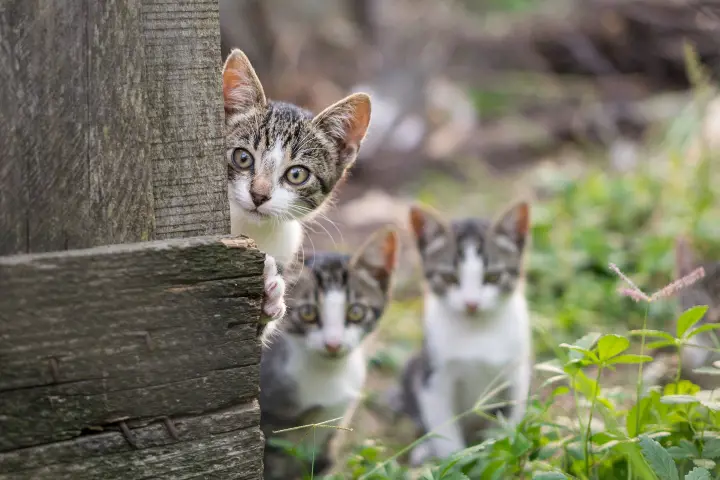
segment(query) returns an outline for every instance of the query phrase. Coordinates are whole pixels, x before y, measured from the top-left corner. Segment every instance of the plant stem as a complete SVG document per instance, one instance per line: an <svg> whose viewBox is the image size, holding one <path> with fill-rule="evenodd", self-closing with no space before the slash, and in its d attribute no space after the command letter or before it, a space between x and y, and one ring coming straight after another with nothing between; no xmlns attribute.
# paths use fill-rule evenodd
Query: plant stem
<svg viewBox="0 0 720 480"><path fill-rule="evenodd" d="M676 389L676 393L680 393L678 391L678 386L680 382L681 378L682 368L682 361L683 345L681 342L679 346L678 344L678 363L676 375L675 379Z"/></svg>
<svg viewBox="0 0 720 480"><path fill-rule="evenodd" d="M591 403L589 414L584 442L585 463L586 469L586 474L589 480L591 467L590 464L590 445L591 425L593 417L593 414L600 388L600 380L603 366L599 364L595 382L596 382Z"/></svg>
<svg viewBox="0 0 720 480"><path fill-rule="evenodd" d="M635 430L636 438L640 431L640 419L642 415L640 400L641 398L643 382L643 363L641 362L638 366L638 376L636 388L636 397L635 402L637 406L638 410L635 421ZM649 302L646 306L642 329L640 355L644 355L644 351L646 339L645 332L647 328L647 323L649 312Z"/></svg>

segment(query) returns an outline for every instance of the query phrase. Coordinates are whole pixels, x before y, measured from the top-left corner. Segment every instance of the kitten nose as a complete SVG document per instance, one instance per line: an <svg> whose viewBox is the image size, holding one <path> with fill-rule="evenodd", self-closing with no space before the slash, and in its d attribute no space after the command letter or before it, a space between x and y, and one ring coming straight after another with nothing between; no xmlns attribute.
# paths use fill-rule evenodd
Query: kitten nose
<svg viewBox="0 0 720 480"><path fill-rule="evenodd" d="M334 354L339 352L341 348L341 344L338 342L325 342L325 348L329 353Z"/></svg>
<svg viewBox="0 0 720 480"><path fill-rule="evenodd" d="M476 302L466 302L465 305L466 312L469 314L473 314L477 312L478 308L478 303Z"/></svg>
<svg viewBox="0 0 720 480"><path fill-rule="evenodd" d="M251 190L250 194L254 205L257 207L261 206L261 205L269 200L269 196L264 194L253 192Z"/></svg>

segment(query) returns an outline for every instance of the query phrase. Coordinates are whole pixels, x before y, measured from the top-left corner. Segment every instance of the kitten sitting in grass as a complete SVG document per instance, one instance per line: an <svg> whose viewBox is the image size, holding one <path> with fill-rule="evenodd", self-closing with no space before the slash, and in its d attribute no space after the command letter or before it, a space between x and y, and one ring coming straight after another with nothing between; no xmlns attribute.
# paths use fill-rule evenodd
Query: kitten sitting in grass
<svg viewBox="0 0 720 480"><path fill-rule="evenodd" d="M361 347L362 340L374 330L388 303L398 249L396 232L385 230L374 234L353 257L335 253L318 253L305 259L305 263L288 295L288 311L285 320L278 325L273 342L263 347L260 380L261 425L266 438L264 479L269 480L289 480L302 478L303 469L309 474L312 466L315 476L329 467L328 443L334 430L330 428L307 428L275 434L276 431L340 418L361 393L366 378L366 360ZM275 443L279 439L295 446L315 448L314 463L302 461L288 454Z"/></svg>
<svg viewBox="0 0 720 480"><path fill-rule="evenodd" d="M643 369L643 384L646 389L655 386L663 386L676 381L678 367L682 368L680 378L689 380L704 389L710 390L720 388L720 377L694 372L697 368L710 366L714 362L720 360L720 354L716 336L719 330L715 330L698 334L690 340L695 346L685 345L682 350L682 358L679 358L676 347L660 348L652 353L654 360ZM705 276L696 282L678 291L680 313L701 304L709 307L706 313L696 326L711 323L720 323L720 262L710 262L700 263L695 260L695 254L687 239L678 238L675 247L675 278L682 278L701 266L705 269ZM670 334L676 333L674 327Z"/></svg>
<svg viewBox="0 0 720 480"><path fill-rule="evenodd" d="M370 98L364 93L353 94L315 115L294 105L266 99L262 86L246 55L236 48L229 55L223 68L223 85L225 116L226 155L228 167L228 187L232 234L244 234L255 240L259 248L266 253L264 314L274 320L282 318L286 309L284 299L285 283L277 267L283 267L294 261L301 246L303 234L302 222L310 219L327 203L335 187L354 162L370 121Z"/></svg>
<svg viewBox="0 0 720 480"><path fill-rule="evenodd" d="M432 432L437 435L417 445L410 454L411 465L418 465L433 457L444 458L465 448L488 427L488 420L472 413L459 420L454 418L471 409L482 399L485 405L503 403L488 410L489 415L501 411L511 424L519 422L525 414L531 371L531 335L528 309L523 287L524 282L523 261L529 234L529 204L522 202L509 207L494 223L483 219L468 218L447 223L438 214L419 206L411 207L410 220L420 254L426 283L424 299L424 342L421 352L407 364L402 381L401 408L413 418L421 434Z"/></svg>

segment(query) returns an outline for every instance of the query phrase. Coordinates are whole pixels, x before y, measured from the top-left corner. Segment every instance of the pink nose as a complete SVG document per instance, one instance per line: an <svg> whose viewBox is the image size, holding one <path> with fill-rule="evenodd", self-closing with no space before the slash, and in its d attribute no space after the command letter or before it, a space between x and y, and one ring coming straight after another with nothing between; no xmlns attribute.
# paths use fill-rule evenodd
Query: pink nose
<svg viewBox="0 0 720 480"><path fill-rule="evenodd" d="M341 344L338 342L325 342L325 349L330 353L334 354L339 352L341 348Z"/></svg>
<svg viewBox="0 0 720 480"><path fill-rule="evenodd" d="M466 312L469 314L473 314L477 312L478 308L478 303L474 302L466 302L465 305Z"/></svg>

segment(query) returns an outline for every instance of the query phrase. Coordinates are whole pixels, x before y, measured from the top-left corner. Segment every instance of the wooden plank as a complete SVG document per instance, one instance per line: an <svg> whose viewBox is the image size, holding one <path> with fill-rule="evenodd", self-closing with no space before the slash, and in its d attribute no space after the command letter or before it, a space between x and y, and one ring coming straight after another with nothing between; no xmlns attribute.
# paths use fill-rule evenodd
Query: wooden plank
<svg viewBox="0 0 720 480"><path fill-rule="evenodd" d="M104 1L86 0L87 17L88 95L88 147L90 210L90 222L96 238L70 248L141 241L155 238L152 181L152 169L148 159L147 146L149 123L144 92L144 41L142 33L141 0L116 0Z"/></svg>
<svg viewBox="0 0 720 480"><path fill-rule="evenodd" d="M75 438L89 428L115 423L121 420L196 414L228 407L258 395L259 344L255 336L260 310L264 257L251 240L241 237L204 237L180 240L139 243L53 253L0 257L0 370L0 452Z"/></svg>
<svg viewBox="0 0 720 480"><path fill-rule="evenodd" d="M136 446L131 445L117 427L104 432L85 434L72 441L64 441L0 454L0 480L73 478L78 479L120 479L158 477L187 478L219 478L256 479L261 477L262 439L258 426L260 413L257 401L253 401L218 412L199 416L172 418L172 424L179 439L175 440L163 420L129 429Z"/></svg>
<svg viewBox="0 0 720 480"><path fill-rule="evenodd" d="M153 166L153 184L155 203L156 238L163 239L196 235L229 234L229 209L227 195L227 168L224 159L224 111L222 102L220 42L218 0L142 0L146 63L146 85L150 124L150 156Z"/></svg>
<svg viewBox="0 0 720 480"><path fill-rule="evenodd" d="M135 241L152 238L152 214L151 167L146 160L145 141L148 121L143 98L142 74L144 58L140 18L140 0L77 1L49 0L3 0L0 10L0 72L0 129L7 134L0 136L0 255L61 250Z"/></svg>

